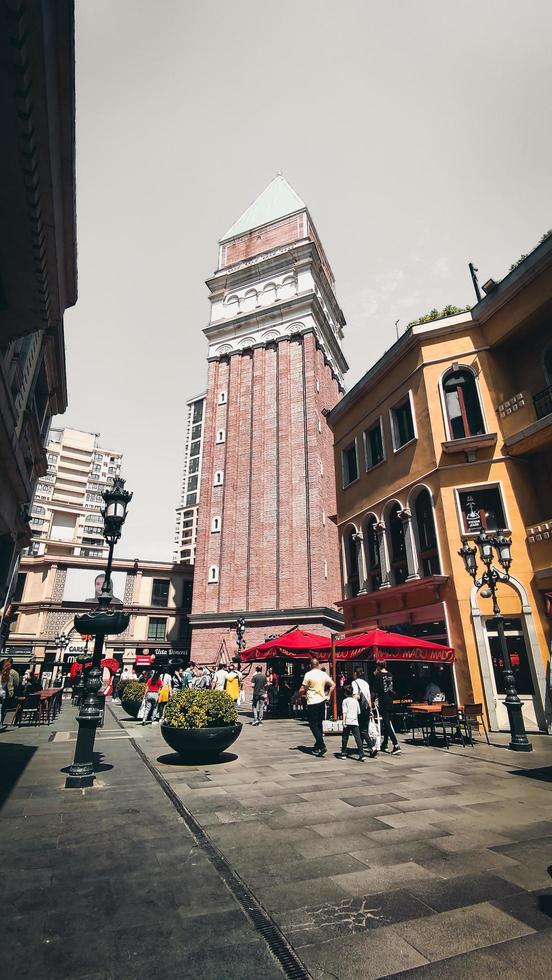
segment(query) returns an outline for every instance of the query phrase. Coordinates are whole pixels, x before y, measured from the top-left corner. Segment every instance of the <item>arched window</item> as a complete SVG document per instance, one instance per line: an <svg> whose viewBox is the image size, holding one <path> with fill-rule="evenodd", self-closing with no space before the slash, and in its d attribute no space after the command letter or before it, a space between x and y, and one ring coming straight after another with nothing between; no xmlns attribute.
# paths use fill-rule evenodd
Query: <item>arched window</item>
<svg viewBox="0 0 552 980"><path fill-rule="evenodd" d="M210 567L208 573L208 581L211 585L211 583L217 583L219 579L219 571L218 566L214 565Z"/></svg>
<svg viewBox="0 0 552 980"><path fill-rule="evenodd" d="M211 531L212 533L216 533L220 532L221 528L221 520L220 516L216 516L212 518Z"/></svg>
<svg viewBox="0 0 552 980"><path fill-rule="evenodd" d="M443 389L451 439L459 439L484 434L485 430L476 381L473 373L467 369L461 369L448 372L443 379Z"/></svg>
<svg viewBox="0 0 552 980"><path fill-rule="evenodd" d="M397 585L404 583L408 575L405 538L403 523L399 515L401 511L400 505L396 502L389 512L388 525L389 529L390 561L394 584Z"/></svg>
<svg viewBox="0 0 552 980"><path fill-rule="evenodd" d="M437 543L433 507L429 491L424 487L419 493L415 502L415 515L420 561L424 577L441 574Z"/></svg>
<svg viewBox="0 0 552 980"><path fill-rule="evenodd" d="M357 542L356 537L356 530L354 526L351 526L346 529L343 540L344 552L345 573L344 577L346 588L346 597L349 598L355 597L359 593L360 583Z"/></svg>
<svg viewBox="0 0 552 980"><path fill-rule="evenodd" d="M363 535L367 573L367 590L370 592L378 590L381 585L381 570L378 538L376 528L377 520L375 516L371 515L367 520L364 526L364 531Z"/></svg>

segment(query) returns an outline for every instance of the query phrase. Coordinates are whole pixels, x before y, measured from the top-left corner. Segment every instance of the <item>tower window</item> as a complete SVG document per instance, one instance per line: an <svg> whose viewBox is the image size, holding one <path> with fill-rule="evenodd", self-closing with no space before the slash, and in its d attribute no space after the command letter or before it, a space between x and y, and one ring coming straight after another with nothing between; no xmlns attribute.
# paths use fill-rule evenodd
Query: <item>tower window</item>
<svg viewBox="0 0 552 980"><path fill-rule="evenodd" d="M211 528L211 532L214 533L220 532L221 528L221 520L220 516L215 516L212 520Z"/></svg>
<svg viewBox="0 0 552 980"><path fill-rule="evenodd" d="M225 442L225 430L223 429L217 430L216 441L217 444L221 444Z"/></svg>
<svg viewBox="0 0 552 980"><path fill-rule="evenodd" d="M219 570L218 566L214 565L210 567L208 573L208 583L217 583L219 580Z"/></svg>
<svg viewBox="0 0 552 980"><path fill-rule="evenodd" d="M227 394L226 390L221 390L219 393L218 399L218 403L219 405L223 405L227 403Z"/></svg>
<svg viewBox="0 0 552 980"><path fill-rule="evenodd" d="M214 475L214 486L222 486L223 484L223 471L216 471Z"/></svg>

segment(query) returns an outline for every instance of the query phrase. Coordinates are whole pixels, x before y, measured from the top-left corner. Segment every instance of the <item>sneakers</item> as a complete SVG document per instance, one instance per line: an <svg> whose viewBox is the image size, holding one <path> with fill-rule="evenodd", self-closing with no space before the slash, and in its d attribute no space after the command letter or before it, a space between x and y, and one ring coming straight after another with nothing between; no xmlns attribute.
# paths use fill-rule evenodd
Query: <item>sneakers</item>
<svg viewBox="0 0 552 980"><path fill-rule="evenodd" d="M347 754L345 753L340 753L338 757L339 759L346 760L347 758Z"/></svg>
<svg viewBox="0 0 552 980"><path fill-rule="evenodd" d="M370 758L376 758L378 754L378 750L374 749L369 752Z"/></svg>
<svg viewBox="0 0 552 980"><path fill-rule="evenodd" d="M392 754L395 755L401 754L401 749L399 745L397 745L393 747Z"/></svg>
<svg viewBox="0 0 552 980"><path fill-rule="evenodd" d="M363 755L364 756L359 756L358 759L359 762L364 762L366 761L366 757Z"/></svg>

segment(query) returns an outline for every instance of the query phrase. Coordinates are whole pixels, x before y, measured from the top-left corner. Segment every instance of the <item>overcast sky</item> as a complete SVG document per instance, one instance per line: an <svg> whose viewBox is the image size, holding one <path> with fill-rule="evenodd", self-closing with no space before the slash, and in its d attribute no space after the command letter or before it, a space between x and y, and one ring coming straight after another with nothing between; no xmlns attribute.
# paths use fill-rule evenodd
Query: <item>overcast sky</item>
<svg viewBox="0 0 552 980"><path fill-rule="evenodd" d="M118 553L124 557L171 559L175 511L180 488L187 399L203 389L206 373L207 278L216 268L217 240L280 169L309 207L335 274L338 298L347 319L345 353L353 366L346 379L349 387L395 339L395 330L431 308L474 301L467 263L473 259L482 279L498 278L552 226L552 133L550 122L552 4L547 0L304 0L279 0L271 5L246 0L76 0L78 300L65 319L70 408L57 422L101 433L101 445L124 452L123 473L134 496Z"/></svg>

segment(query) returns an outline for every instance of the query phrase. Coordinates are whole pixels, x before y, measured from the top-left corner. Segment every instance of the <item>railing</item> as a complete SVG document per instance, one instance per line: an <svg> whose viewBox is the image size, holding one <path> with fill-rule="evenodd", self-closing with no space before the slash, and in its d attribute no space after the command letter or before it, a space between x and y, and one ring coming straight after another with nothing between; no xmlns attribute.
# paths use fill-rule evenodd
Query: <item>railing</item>
<svg viewBox="0 0 552 980"><path fill-rule="evenodd" d="M533 396L535 411L537 419L541 419L552 413L552 386L549 386Z"/></svg>

